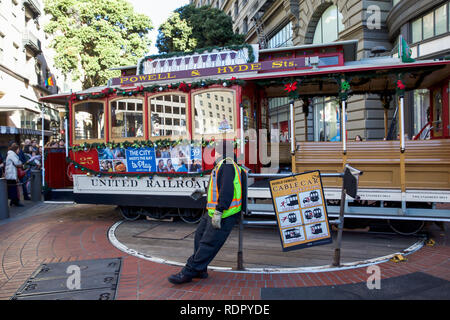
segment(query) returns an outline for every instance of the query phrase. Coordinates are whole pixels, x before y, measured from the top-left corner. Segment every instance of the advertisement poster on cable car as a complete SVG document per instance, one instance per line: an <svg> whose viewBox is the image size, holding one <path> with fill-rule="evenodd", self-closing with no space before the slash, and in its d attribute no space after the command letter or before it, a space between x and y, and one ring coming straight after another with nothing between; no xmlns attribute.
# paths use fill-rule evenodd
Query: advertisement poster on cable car
<svg viewBox="0 0 450 320"><path fill-rule="evenodd" d="M173 172L183 173L202 172L202 158L201 147L193 147L189 144L183 145L182 144L172 147L142 148L108 148L98 149L98 164L101 172L107 172L115 173L126 172L134 173L141 172L175 173Z"/></svg>
<svg viewBox="0 0 450 320"><path fill-rule="evenodd" d="M326 208L326 205L320 173L318 170L269 181L273 204L276 214L281 243L283 251L287 251L331 243L332 241Z"/></svg>

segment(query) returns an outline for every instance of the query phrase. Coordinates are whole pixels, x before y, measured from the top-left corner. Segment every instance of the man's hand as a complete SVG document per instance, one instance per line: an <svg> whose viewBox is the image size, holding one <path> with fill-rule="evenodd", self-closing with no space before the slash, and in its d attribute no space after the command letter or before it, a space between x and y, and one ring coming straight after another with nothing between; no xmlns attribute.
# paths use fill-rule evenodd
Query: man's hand
<svg viewBox="0 0 450 320"><path fill-rule="evenodd" d="M220 229L221 227L222 212L215 210L215 212L212 217L212 224L215 229Z"/></svg>

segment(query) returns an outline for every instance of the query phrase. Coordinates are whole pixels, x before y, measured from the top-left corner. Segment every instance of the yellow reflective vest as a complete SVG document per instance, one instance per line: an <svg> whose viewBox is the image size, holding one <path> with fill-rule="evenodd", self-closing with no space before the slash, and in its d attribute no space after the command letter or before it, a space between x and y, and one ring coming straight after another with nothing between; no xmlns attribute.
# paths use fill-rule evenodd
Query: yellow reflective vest
<svg viewBox="0 0 450 320"><path fill-rule="evenodd" d="M232 162L235 170L235 175L233 183L234 187L233 199L228 209L223 211L222 218L228 217L241 211L242 205L242 194L241 171L242 170L231 158L227 158L221 160L212 171L211 174L208 190L207 202L207 206L208 214L212 217L215 211L216 206L218 205L219 195L217 183L217 177L219 170L223 163L223 162L227 160Z"/></svg>

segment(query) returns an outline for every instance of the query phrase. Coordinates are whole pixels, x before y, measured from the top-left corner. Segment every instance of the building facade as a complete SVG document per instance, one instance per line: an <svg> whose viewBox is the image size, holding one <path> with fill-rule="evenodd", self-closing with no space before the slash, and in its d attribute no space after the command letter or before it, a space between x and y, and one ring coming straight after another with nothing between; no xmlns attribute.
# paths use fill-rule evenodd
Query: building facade
<svg viewBox="0 0 450 320"><path fill-rule="evenodd" d="M38 99L44 96L76 88L76 84L71 83L70 79L66 79L54 68L53 51L49 46L51 40L44 32L44 26L49 19L43 15L43 5L41 0L1 0L0 5L0 138L0 152L5 153L9 141L14 140L21 143L27 138L34 138L41 141L42 116L41 115L42 109ZM62 127L61 116L65 110L55 105L45 104L44 113L44 125L46 140L58 137Z"/></svg>
<svg viewBox="0 0 450 320"><path fill-rule="evenodd" d="M412 49L412 57L416 59L441 59L450 55L450 4L448 0L415 1L411 0L384 0L378 1L356 0L193 0L190 2L196 6L208 5L222 10L232 18L235 32L245 34L247 43L258 43L262 49L334 42L335 41L358 40L357 53L357 60L379 57L397 55L399 35L402 35ZM296 103L296 138L300 141L331 141L339 136L339 105L334 97L312 99L307 120L307 130L305 130L305 119L301 102ZM353 140L357 134L369 140L386 138L385 111L379 96L365 95L356 95L349 98L347 121L348 138ZM407 132L410 139L418 134L427 122L430 93L437 104L442 103L442 96L449 93L438 89L431 93L427 90L417 90L408 94L405 107ZM269 111L272 128L287 128L287 98L280 97L269 100ZM388 122L391 123L396 106L395 101L391 101L387 112ZM432 119L437 123L441 120Z"/></svg>

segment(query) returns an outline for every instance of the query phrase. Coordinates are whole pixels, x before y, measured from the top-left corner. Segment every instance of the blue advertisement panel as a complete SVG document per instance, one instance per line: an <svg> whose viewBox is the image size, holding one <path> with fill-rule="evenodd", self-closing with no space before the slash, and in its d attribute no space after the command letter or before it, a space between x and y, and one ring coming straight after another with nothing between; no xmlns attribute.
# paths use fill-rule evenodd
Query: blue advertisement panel
<svg viewBox="0 0 450 320"><path fill-rule="evenodd" d="M173 147L141 148L113 148L115 149L106 148L98 150L99 158L99 164L101 172L122 173L128 172L133 173L145 172L168 173L195 173L202 172L202 147L193 147L189 144L185 145L178 145Z"/></svg>
<svg viewBox="0 0 450 320"><path fill-rule="evenodd" d="M127 172L156 172L156 167L155 152L154 148L141 148L139 149L129 148L126 150L127 168Z"/></svg>

